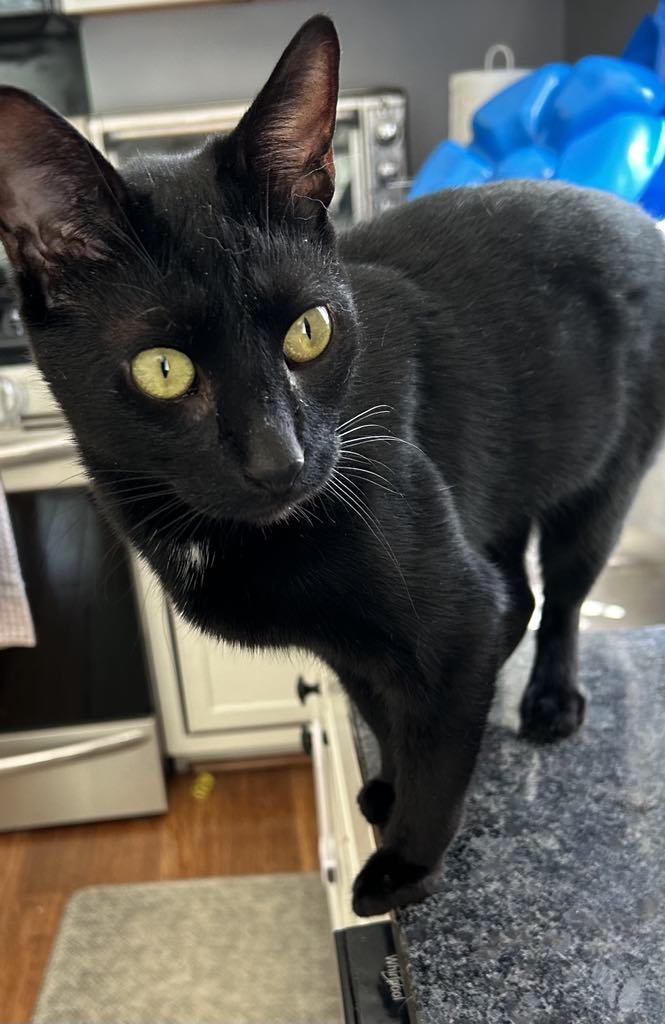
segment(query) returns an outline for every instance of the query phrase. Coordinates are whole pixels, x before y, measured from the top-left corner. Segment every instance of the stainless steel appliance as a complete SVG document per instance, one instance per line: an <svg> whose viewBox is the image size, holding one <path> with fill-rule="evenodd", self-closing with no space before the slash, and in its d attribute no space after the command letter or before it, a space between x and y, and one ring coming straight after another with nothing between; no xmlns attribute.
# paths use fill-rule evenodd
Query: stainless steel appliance
<svg viewBox="0 0 665 1024"><path fill-rule="evenodd" d="M5 489L38 642L35 648L0 649L0 830L157 813L166 809L161 752L153 707L152 686L144 649L134 584L136 566L130 553L117 541L92 504L65 420L28 356L20 320L5 293L0 341L0 479Z"/></svg>
<svg viewBox="0 0 665 1024"><path fill-rule="evenodd" d="M339 227L347 227L402 202L402 184L406 176L405 116L406 108L404 95L395 89L377 92L344 95L339 100L334 146L336 171L336 191L330 211ZM166 110L157 110L91 117L88 124L88 137L118 167L138 153L146 154L182 152L198 145L211 134L231 132L247 108L244 104L219 104Z"/></svg>

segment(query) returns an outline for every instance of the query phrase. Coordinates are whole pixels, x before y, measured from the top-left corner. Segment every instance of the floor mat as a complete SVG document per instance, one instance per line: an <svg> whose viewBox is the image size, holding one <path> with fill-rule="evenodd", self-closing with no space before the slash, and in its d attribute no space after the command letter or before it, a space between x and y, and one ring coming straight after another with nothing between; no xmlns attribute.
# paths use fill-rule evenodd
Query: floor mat
<svg viewBox="0 0 665 1024"><path fill-rule="evenodd" d="M93 887L76 892L67 906L33 1019L34 1024L216 1024L340 1024L341 1008L336 964L324 892L317 874L279 874Z"/></svg>

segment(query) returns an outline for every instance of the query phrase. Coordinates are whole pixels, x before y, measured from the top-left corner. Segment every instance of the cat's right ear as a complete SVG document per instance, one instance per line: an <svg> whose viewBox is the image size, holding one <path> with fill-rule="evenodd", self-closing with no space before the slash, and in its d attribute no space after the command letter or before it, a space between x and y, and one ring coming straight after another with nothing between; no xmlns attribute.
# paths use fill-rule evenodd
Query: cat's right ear
<svg viewBox="0 0 665 1024"><path fill-rule="evenodd" d="M107 256L106 231L109 221L117 219L125 202L125 189L119 175L97 150L63 118L35 97L19 89L3 86L0 90L0 237L21 283L38 284L47 305L56 304L62 282L73 262L83 259L99 260Z"/></svg>
<svg viewBox="0 0 665 1024"><path fill-rule="evenodd" d="M313 200L327 207L334 193L334 170L332 142L336 118L340 50L338 37L333 22L325 15L318 15L306 22L290 42L265 85L228 140L237 168L244 174L252 175L262 193L269 192L288 200L297 199Z"/></svg>

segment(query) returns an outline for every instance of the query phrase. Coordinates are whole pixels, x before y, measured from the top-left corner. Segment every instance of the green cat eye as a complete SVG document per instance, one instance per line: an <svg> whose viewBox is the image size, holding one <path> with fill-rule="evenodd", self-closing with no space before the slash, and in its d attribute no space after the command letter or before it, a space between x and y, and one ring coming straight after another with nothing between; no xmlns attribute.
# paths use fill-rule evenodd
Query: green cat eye
<svg viewBox="0 0 665 1024"><path fill-rule="evenodd" d="M132 377L139 388L150 397L160 399L176 399L187 393L195 379L195 368L190 359L181 351L165 347L157 347L144 350L136 355L131 362Z"/></svg>
<svg viewBox="0 0 665 1024"><path fill-rule="evenodd" d="M324 351L330 340L332 333L330 314L325 306L316 306L304 312L290 327L285 336L283 347L286 357L293 362L303 363L314 359Z"/></svg>

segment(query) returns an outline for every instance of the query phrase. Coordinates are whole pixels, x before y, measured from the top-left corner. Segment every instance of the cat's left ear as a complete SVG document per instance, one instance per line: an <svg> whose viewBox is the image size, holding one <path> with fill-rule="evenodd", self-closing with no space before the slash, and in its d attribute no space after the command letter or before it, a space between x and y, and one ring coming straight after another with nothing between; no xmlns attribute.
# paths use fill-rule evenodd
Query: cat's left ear
<svg viewBox="0 0 665 1024"><path fill-rule="evenodd" d="M308 198L328 206L334 193L334 170L332 142L336 118L340 50L338 37L332 21L324 15L318 15L306 22L288 45L269 79L229 140L241 169L259 177L259 187L289 199Z"/></svg>
<svg viewBox="0 0 665 1024"><path fill-rule="evenodd" d="M125 201L124 184L112 166L71 124L32 95L16 88L4 86L0 88L0 237L17 274L24 280L38 281L47 303L54 301L70 266L79 259L103 259L108 251L105 228L120 215Z"/></svg>

